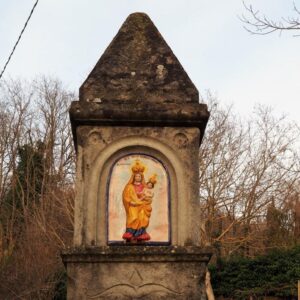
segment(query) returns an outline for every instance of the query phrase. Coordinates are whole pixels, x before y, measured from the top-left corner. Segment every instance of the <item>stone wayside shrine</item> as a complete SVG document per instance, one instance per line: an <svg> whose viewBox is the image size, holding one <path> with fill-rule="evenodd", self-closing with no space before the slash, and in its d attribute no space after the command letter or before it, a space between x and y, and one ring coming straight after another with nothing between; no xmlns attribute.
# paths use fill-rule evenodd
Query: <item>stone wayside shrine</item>
<svg viewBox="0 0 300 300"><path fill-rule="evenodd" d="M74 245L63 252L62 257L67 269L67 299L205 299L205 270L210 257L209 249L201 247L200 232L201 213L199 204L198 163L199 148L209 116L206 105L199 103L198 91L171 50L147 15L137 12L129 16L80 89L80 99L71 104L70 115L77 154L77 166Z"/></svg>

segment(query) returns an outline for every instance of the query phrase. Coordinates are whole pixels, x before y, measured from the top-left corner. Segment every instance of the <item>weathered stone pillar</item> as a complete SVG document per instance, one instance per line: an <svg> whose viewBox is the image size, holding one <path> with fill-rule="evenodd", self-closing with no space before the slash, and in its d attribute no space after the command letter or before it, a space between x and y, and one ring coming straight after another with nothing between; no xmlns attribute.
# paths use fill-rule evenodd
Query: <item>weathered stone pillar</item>
<svg viewBox="0 0 300 300"><path fill-rule="evenodd" d="M74 248L65 251L62 256L67 268L68 280L68 299L205 299L205 269L210 257L209 250L201 248L200 233L200 218L198 171L198 150L209 116L206 105L199 103L198 91L171 50L147 15L136 13L129 16L80 89L80 100L71 104L70 115L77 154Z"/></svg>

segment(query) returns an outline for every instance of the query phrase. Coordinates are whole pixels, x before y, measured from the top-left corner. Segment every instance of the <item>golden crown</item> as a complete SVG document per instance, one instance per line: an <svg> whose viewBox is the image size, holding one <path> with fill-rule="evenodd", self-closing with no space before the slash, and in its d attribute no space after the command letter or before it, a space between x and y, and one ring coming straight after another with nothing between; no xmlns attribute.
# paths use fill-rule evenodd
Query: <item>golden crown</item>
<svg viewBox="0 0 300 300"><path fill-rule="evenodd" d="M153 174L149 179L148 182L151 182L154 186L157 182L157 174Z"/></svg>
<svg viewBox="0 0 300 300"><path fill-rule="evenodd" d="M134 165L132 167L132 169L131 167L133 173L143 173L145 170L145 166L139 161L141 160L136 160Z"/></svg>

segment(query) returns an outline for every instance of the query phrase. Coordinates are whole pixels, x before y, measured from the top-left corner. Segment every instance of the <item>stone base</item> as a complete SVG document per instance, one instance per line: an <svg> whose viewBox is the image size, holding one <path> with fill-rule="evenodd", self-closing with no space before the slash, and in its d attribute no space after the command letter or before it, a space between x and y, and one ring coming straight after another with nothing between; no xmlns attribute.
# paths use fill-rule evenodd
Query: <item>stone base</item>
<svg viewBox="0 0 300 300"><path fill-rule="evenodd" d="M84 249L74 248L63 252L62 257L67 269L68 281L67 285L68 299L155 299L206 299L205 292L205 271L211 255L210 250L191 246L186 247L166 246L113 246Z"/></svg>

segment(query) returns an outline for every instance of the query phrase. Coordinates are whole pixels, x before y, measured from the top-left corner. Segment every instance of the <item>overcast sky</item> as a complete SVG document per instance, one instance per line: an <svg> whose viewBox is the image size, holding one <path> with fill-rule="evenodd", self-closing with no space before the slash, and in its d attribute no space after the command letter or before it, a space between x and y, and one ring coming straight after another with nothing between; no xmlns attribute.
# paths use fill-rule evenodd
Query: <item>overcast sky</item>
<svg viewBox="0 0 300 300"><path fill-rule="evenodd" d="M77 90L95 64L126 18L130 13L138 11L145 12L149 15L201 93L205 94L206 90L211 90L224 103L233 103L236 110L243 115L251 112L256 102L273 106L277 113L288 113L292 119L300 123L300 37L293 37L292 33L275 34L264 36L251 35L243 29L243 25L238 16L246 13L241 0L84 0L40 0L39 3L7 70L4 77L32 79L40 74L55 76L61 79L69 89ZM0 0L0 68L2 68L33 5L36 0ZM286 17L293 14L293 0L245 0L272 18ZM300 0L295 1L300 5Z"/></svg>

